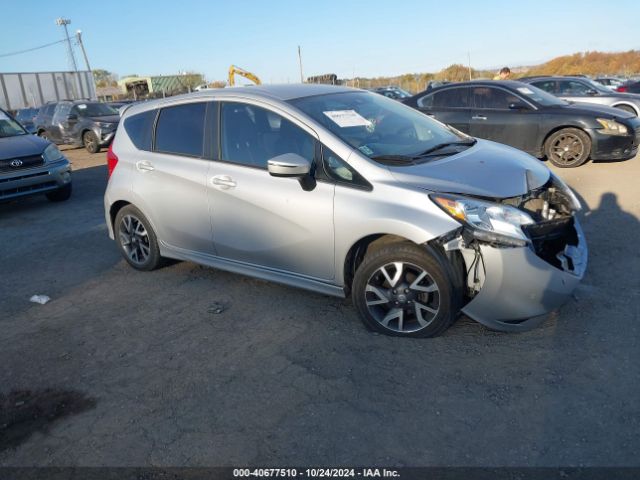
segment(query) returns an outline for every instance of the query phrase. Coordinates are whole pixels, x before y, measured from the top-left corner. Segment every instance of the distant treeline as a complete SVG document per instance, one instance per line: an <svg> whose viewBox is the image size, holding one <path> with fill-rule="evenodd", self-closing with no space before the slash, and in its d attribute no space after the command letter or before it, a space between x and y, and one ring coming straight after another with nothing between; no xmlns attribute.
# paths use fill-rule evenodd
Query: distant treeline
<svg viewBox="0 0 640 480"><path fill-rule="evenodd" d="M640 74L640 50L631 50L626 52L613 53L595 52L586 52L558 57L540 65L524 67L512 67L512 78L516 79L520 77L532 75L573 75L578 74L594 76L599 75L608 75L631 76ZM365 88L372 88L390 85L396 85L414 93L425 89L429 81L465 81L471 79L482 79L493 78L498 72L491 70L478 70L459 64L454 64L436 73L428 73L406 74L397 76L368 78L359 77L341 80L343 84Z"/></svg>

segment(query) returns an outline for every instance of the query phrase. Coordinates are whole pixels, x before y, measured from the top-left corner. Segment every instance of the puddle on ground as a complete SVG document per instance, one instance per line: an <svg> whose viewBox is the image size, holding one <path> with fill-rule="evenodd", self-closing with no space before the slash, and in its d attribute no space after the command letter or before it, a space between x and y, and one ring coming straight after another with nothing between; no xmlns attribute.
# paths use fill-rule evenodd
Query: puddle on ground
<svg viewBox="0 0 640 480"><path fill-rule="evenodd" d="M0 451L16 447L27 440L35 432L46 433L52 423L65 417L78 414L96 407L96 400L80 392L69 390L46 389L37 391L25 390L18 390L5 394L0 394Z"/></svg>

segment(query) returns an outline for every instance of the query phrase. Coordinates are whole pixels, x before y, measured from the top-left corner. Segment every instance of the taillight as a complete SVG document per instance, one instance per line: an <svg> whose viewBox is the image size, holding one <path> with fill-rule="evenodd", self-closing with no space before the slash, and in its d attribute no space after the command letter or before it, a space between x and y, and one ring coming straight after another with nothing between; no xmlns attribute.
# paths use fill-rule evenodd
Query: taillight
<svg viewBox="0 0 640 480"><path fill-rule="evenodd" d="M113 142L109 147L107 154L108 178L110 178L118 162L118 158L117 156L113 151Z"/></svg>
<svg viewBox="0 0 640 480"><path fill-rule="evenodd" d="M619 92L627 92L628 87L626 86L620 86L616 88L616 91Z"/></svg>

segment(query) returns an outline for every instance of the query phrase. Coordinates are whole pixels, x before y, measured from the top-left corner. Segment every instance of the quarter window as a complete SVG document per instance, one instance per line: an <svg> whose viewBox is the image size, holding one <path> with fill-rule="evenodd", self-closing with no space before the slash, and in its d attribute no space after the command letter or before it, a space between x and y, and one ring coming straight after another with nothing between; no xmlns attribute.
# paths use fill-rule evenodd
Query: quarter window
<svg viewBox="0 0 640 480"><path fill-rule="evenodd" d="M205 114L206 110L206 103L191 103L168 107L161 109L156 128L156 135L155 150L159 152L198 157L203 156Z"/></svg>
<svg viewBox="0 0 640 480"><path fill-rule="evenodd" d="M128 117L124 122L124 128L135 147L141 150L151 151L152 147L152 137L153 125L158 111L154 109Z"/></svg>
<svg viewBox="0 0 640 480"><path fill-rule="evenodd" d="M291 122L276 113L257 106L242 103L226 102L222 104L221 155L222 160L249 166L267 169L267 163L269 159L285 153L297 153L313 164L314 158L314 139L306 132Z"/></svg>

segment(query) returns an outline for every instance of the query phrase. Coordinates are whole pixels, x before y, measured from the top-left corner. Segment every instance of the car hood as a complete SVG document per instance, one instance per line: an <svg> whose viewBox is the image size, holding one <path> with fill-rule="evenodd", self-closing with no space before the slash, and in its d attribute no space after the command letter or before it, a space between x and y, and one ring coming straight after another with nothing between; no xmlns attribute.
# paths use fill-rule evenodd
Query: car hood
<svg viewBox="0 0 640 480"><path fill-rule="evenodd" d="M608 118L611 117L625 119L630 119L635 117L635 115L631 113L618 108L590 103L573 102L568 105L561 108L568 109L571 113L593 115L604 115Z"/></svg>
<svg viewBox="0 0 640 480"><path fill-rule="evenodd" d="M416 165L388 168L396 180L416 187L443 193L455 193L494 198L507 198L525 194L530 190L544 185L550 179L550 170L538 160L519 150L490 141L478 139L475 145L460 153Z"/></svg>
<svg viewBox="0 0 640 480"><path fill-rule="evenodd" d="M89 117L93 120L97 122L110 123L118 123L120 119L120 115L107 115L109 116L105 116Z"/></svg>
<svg viewBox="0 0 640 480"><path fill-rule="evenodd" d="M34 135L26 134L28 135L22 135L0 138L0 159L4 160L5 159L41 154L50 143L49 141Z"/></svg>

